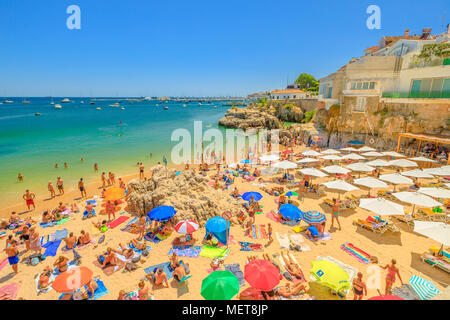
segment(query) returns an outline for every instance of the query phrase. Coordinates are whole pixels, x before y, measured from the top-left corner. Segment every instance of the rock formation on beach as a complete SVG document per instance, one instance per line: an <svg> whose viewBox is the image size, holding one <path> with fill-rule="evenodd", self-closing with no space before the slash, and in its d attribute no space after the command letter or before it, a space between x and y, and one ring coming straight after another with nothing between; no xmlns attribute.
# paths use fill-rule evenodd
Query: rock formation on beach
<svg viewBox="0 0 450 320"><path fill-rule="evenodd" d="M271 114L266 112L262 112L256 109L248 108L232 108L227 111L224 117L219 120L219 125L229 128L234 128L238 129L245 130L249 128L258 128L277 129L281 127L281 123L278 118Z"/></svg>
<svg viewBox="0 0 450 320"><path fill-rule="evenodd" d="M215 216L221 216L224 211L230 211L233 217L231 222L237 222L235 219L241 208L237 201L226 192L215 190L207 184L204 177L191 170L181 172L176 176L176 169L169 169L160 165L151 168L152 173L152 177L145 181L134 179L127 184L130 191L127 201L130 214L137 216L145 215L154 208L163 205L173 206L177 211L176 216L178 220L185 219L191 219L203 226L207 220Z"/></svg>

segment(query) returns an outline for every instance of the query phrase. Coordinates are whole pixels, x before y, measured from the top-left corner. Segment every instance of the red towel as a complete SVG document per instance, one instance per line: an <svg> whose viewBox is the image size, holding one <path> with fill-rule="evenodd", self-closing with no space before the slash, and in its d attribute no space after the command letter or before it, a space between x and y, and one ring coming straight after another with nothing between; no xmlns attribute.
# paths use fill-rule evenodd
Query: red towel
<svg viewBox="0 0 450 320"><path fill-rule="evenodd" d="M107 228L113 229L124 222L128 219L130 218L126 216L122 216L118 218L107 225L109 227Z"/></svg>
<svg viewBox="0 0 450 320"><path fill-rule="evenodd" d="M16 297L22 282L21 281L6 285L0 288L0 300L14 300Z"/></svg>

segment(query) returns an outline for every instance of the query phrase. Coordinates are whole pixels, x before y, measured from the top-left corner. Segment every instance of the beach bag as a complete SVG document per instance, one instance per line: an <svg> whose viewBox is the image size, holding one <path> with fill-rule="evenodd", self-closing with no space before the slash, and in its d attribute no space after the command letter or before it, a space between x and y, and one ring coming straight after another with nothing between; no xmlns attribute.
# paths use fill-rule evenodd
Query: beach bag
<svg viewBox="0 0 450 320"><path fill-rule="evenodd" d="M35 257L30 258L29 262L31 266L33 266L37 265L40 261L39 257L35 256Z"/></svg>
<svg viewBox="0 0 450 320"><path fill-rule="evenodd" d="M105 239L105 235L102 235L98 241L98 245L99 244L103 243Z"/></svg>

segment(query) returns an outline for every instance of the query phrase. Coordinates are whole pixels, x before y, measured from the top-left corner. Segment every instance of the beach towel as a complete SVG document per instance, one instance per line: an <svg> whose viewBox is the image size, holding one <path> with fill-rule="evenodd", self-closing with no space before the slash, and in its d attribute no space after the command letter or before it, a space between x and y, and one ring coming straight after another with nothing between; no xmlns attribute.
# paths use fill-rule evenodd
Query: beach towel
<svg viewBox="0 0 450 320"><path fill-rule="evenodd" d="M262 244L257 244L246 242L240 242L241 249L239 250L242 251L263 251Z"/></svg>
<svg viewBox="0 0 450 320"><path fill-rule="evenodd" d="M203 246L200 256L211 258L219 257L220 258L225 257L228 255L229 251L229 249L225 249L214 247L207 246Z"/></svg>
<svg viewBox="0 0 450 320"><path fill-rule="evenodd" d="M202 247L200 246L192 246L188 245L190 246L173 246L173 248L169 250L169 251L168 255L172 255L174 252L180 257L199 257Z"/></svg>
<svg viewBox="0 0 450 320"><path fill-rule="evenodd" d="M420 298L419 296L410 284L405 284L399 287L391 289L392 294L401 298L405 300L420 300Z"/></svg>
<svg viewBox="0 0 450 320"><path fill-rule="evenodd" d="M353 245L353 244L348 242L341 245L341 249L343 250L355 258L360 262L366 264L370 263L370 259L371 255Z"/></svg>
<svg viewBox="0 0 450 320"><path fill-rule="evenodd" d="M8 263L8 259L6 258L0 262L0 272Z"/></svg>
<svg viewBox="0 0 450 320"><path fill-rule="evenodd" d="M243 286L245 286L246 282L244 278L244 274L240 268L240 264L225 264L224 266L225 270L227 270L231 272L237 277L239 281L239 285L242 287Z"/></svg>
<svg viewBox="0 0 450 320"><path fill-rule="evenodd" d="M70 219L71 218L67 217L65 218L64 218L56 222L55 221L55 225L60 225L69 221Z"/></svg>
<svg viewBox="0 0 450 320"><path fill-rule="evenodd" d="M266 213L266 217L276 222L279 222L280 220L275 214L273 211L269 211L271 212Z"/></svg>
<svg viewBox="0 0 450 320"><path fill-rule="evenodd" d="M318 240L327 241L325 240L330 240L332 239L330 234L327 232L322 233L324 234L319 234L318 238L316 239ZM307 237L310 241L314 241L313 239L307 236Z"/></svg>
<svg viewBox="0 0 450 320"><path fill-rule="evenodd" d="M77 250L80 250L90 246L96 243L96 238L92 238L90 242L86 244L78 245L76 247Z"/></svg>
<svg viewBox="0 0 450 320"><path fill-rule="evenodd" d="M268 237L267 233L265 229L265 225L252 225L252 226L248 231L248 236L253 239L267 239Z"/></svg>
<svg viewBox="0 0 450 320"><path fill-rule="evenodd" d="M49 256L56 256L58 249L61 243L61 240L56 240L58 241L50 241L43 245L41 246L46 249L44 253L44 256L48 257Z"/></svg>
<svg viewBox="0 0 450 320"><path fill-rule="evenodd" d="M128 243L127 248L132 249L133 249L134 252L140 255L145 251L149 252L150 251L152 250L151 246L147 245L146 244L146 248L144 250L135 248L133 245L129 244Z"/></svg>
<svg viewBox="0 0 450 320"><path fill-rule="evenodd" d="M36 291L38 295L40 294L44 294L52 290L53 289L51 285L44 289L41 288L39 284L39 279L42 274L43 273L39 273L35 279ZM50 283L53 282L56 277L56 275L55 274L51 274L49 278L49 281Z"/></svg>
<svg viewBox="0 0 450 320"><path fill-rule="evenodd" d="M300 279L294 278L291 274L291 278L292 276L294 282L296 282L301 281L306 282L306 279L300 266L300 265L293 254L289 252L289 256L291 260L299 266L302 279ZM280 269L284 272L288 272L286 268L286 264L285 264L284 260L281 255L280 255L278 259L280 264Z"/></svg>
<svg viewBox="0 0 450 320"><path fill-rule="evenodd" d="M146 274L148 274L152 272L155 272L156 269L161 268L162 268L164 273L166 274L167 280L170 280L173 276L173 271L170 266L170 262L166 262L160 264L151 266L145 269L144 270Z"/></svg>
<svg viewBox="0 0 450 320"><path fill-rule="evenodd" d="M97 260L93 262L93 264L101 269L106 276L110 276L116 272L120 270L125 266L125 262L124 261L120 259L119 255L117 255L119 262L117 266L110 266L112 265L107 266L104 268L102 268L102 265Z"/></svg>
<svg viewBox="0 0 450 320"><path fill-rule="evenodd" d="M45 222L40 222L39 225L43 228L53 227L55 224L54 222L50 222L44 223Z"/></svg>
<svg viewBox="0 0 450 320"><path fill-rule="evenodd" d="M69 233L67 229L60 229L62 230L58 230L51 235L52 238L50 239L53 241L63 240L63 239L67 238L68 234Z"/></svg>
<svg viewBox="0 0 450 320"><path fill-rule="evenodd" d="M290 243L289 238L287 234L281 234L277 232L275 234L278 241L281 249L289 249L290 245Z"/></svg>
<svg viewBox="0 0 450 320"><path fill-rule="evenodd" d="M123 231L132 233L137 234L139 233L139 229L137 225L133 226L131 225L137 223L138 219L139 218L135 217L133 219L128 222L126 226L122 229L120 230Z"/></svg>
<svg viewBox="0 0 450 320"><path fill-rule="evenodd" d="M17 294L22 282L20 280L19 282L15 282L4 286L0 288L0 300L13 300L16 298Z"/></svg>
<svg viewBox="0 0 450 320"><path fill-rule="evenodd" d="M115 228L130 218L126 216L122 216L118 218L113 221L107 225L110 229L114 229Z"/></svg>
<svg viewBox="0 0 450 320"><path fill-rule="evenodd" d="M311 249L309 245L305 243L304 237L300 234L291 234L290 237L291 242L294 246L298 246L300 247L302 252L307 251L311 251Z"/></svg>
<svg viewBox="0 0 450 320"><path fill-rule="evenodd" d="M104 296L109 293L102 280L98 279L95 279L96 284L97 282L98 288L94 291L94 295L92 300L96 300ZM92 298L92 294L89 290L88 295L90 299ZM87 284L86 286L85 284L84 289L87 290L88 288Z"/></svg>

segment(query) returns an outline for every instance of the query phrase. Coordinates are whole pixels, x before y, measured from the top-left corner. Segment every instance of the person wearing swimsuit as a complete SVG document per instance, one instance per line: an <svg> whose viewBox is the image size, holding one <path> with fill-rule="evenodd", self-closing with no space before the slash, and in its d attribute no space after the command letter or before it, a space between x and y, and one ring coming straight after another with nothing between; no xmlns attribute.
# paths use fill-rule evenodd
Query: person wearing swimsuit
<svg viewBox="0 0 450 320"><path fill-rule="evenodd" d="M362 300L362 299L364 295L367 296L367 291L365 282L363 282L362 278L363 276L361 272L358 272L357 277L353 279L353 284L354 300Z"/></svg>
<svg viewBox="0 0 450 320"><path fill-rule="evenodd" d="M389 295L391 291L392 287L395 282L397 274L402 286L403 282L400 275L399 270L395 265L396 265L396 261L397 260L393 259L391 261L391 265L387 265L381 268L386 269L388 269L388 272L386 276L386 286L385 295Z"/></svg>

